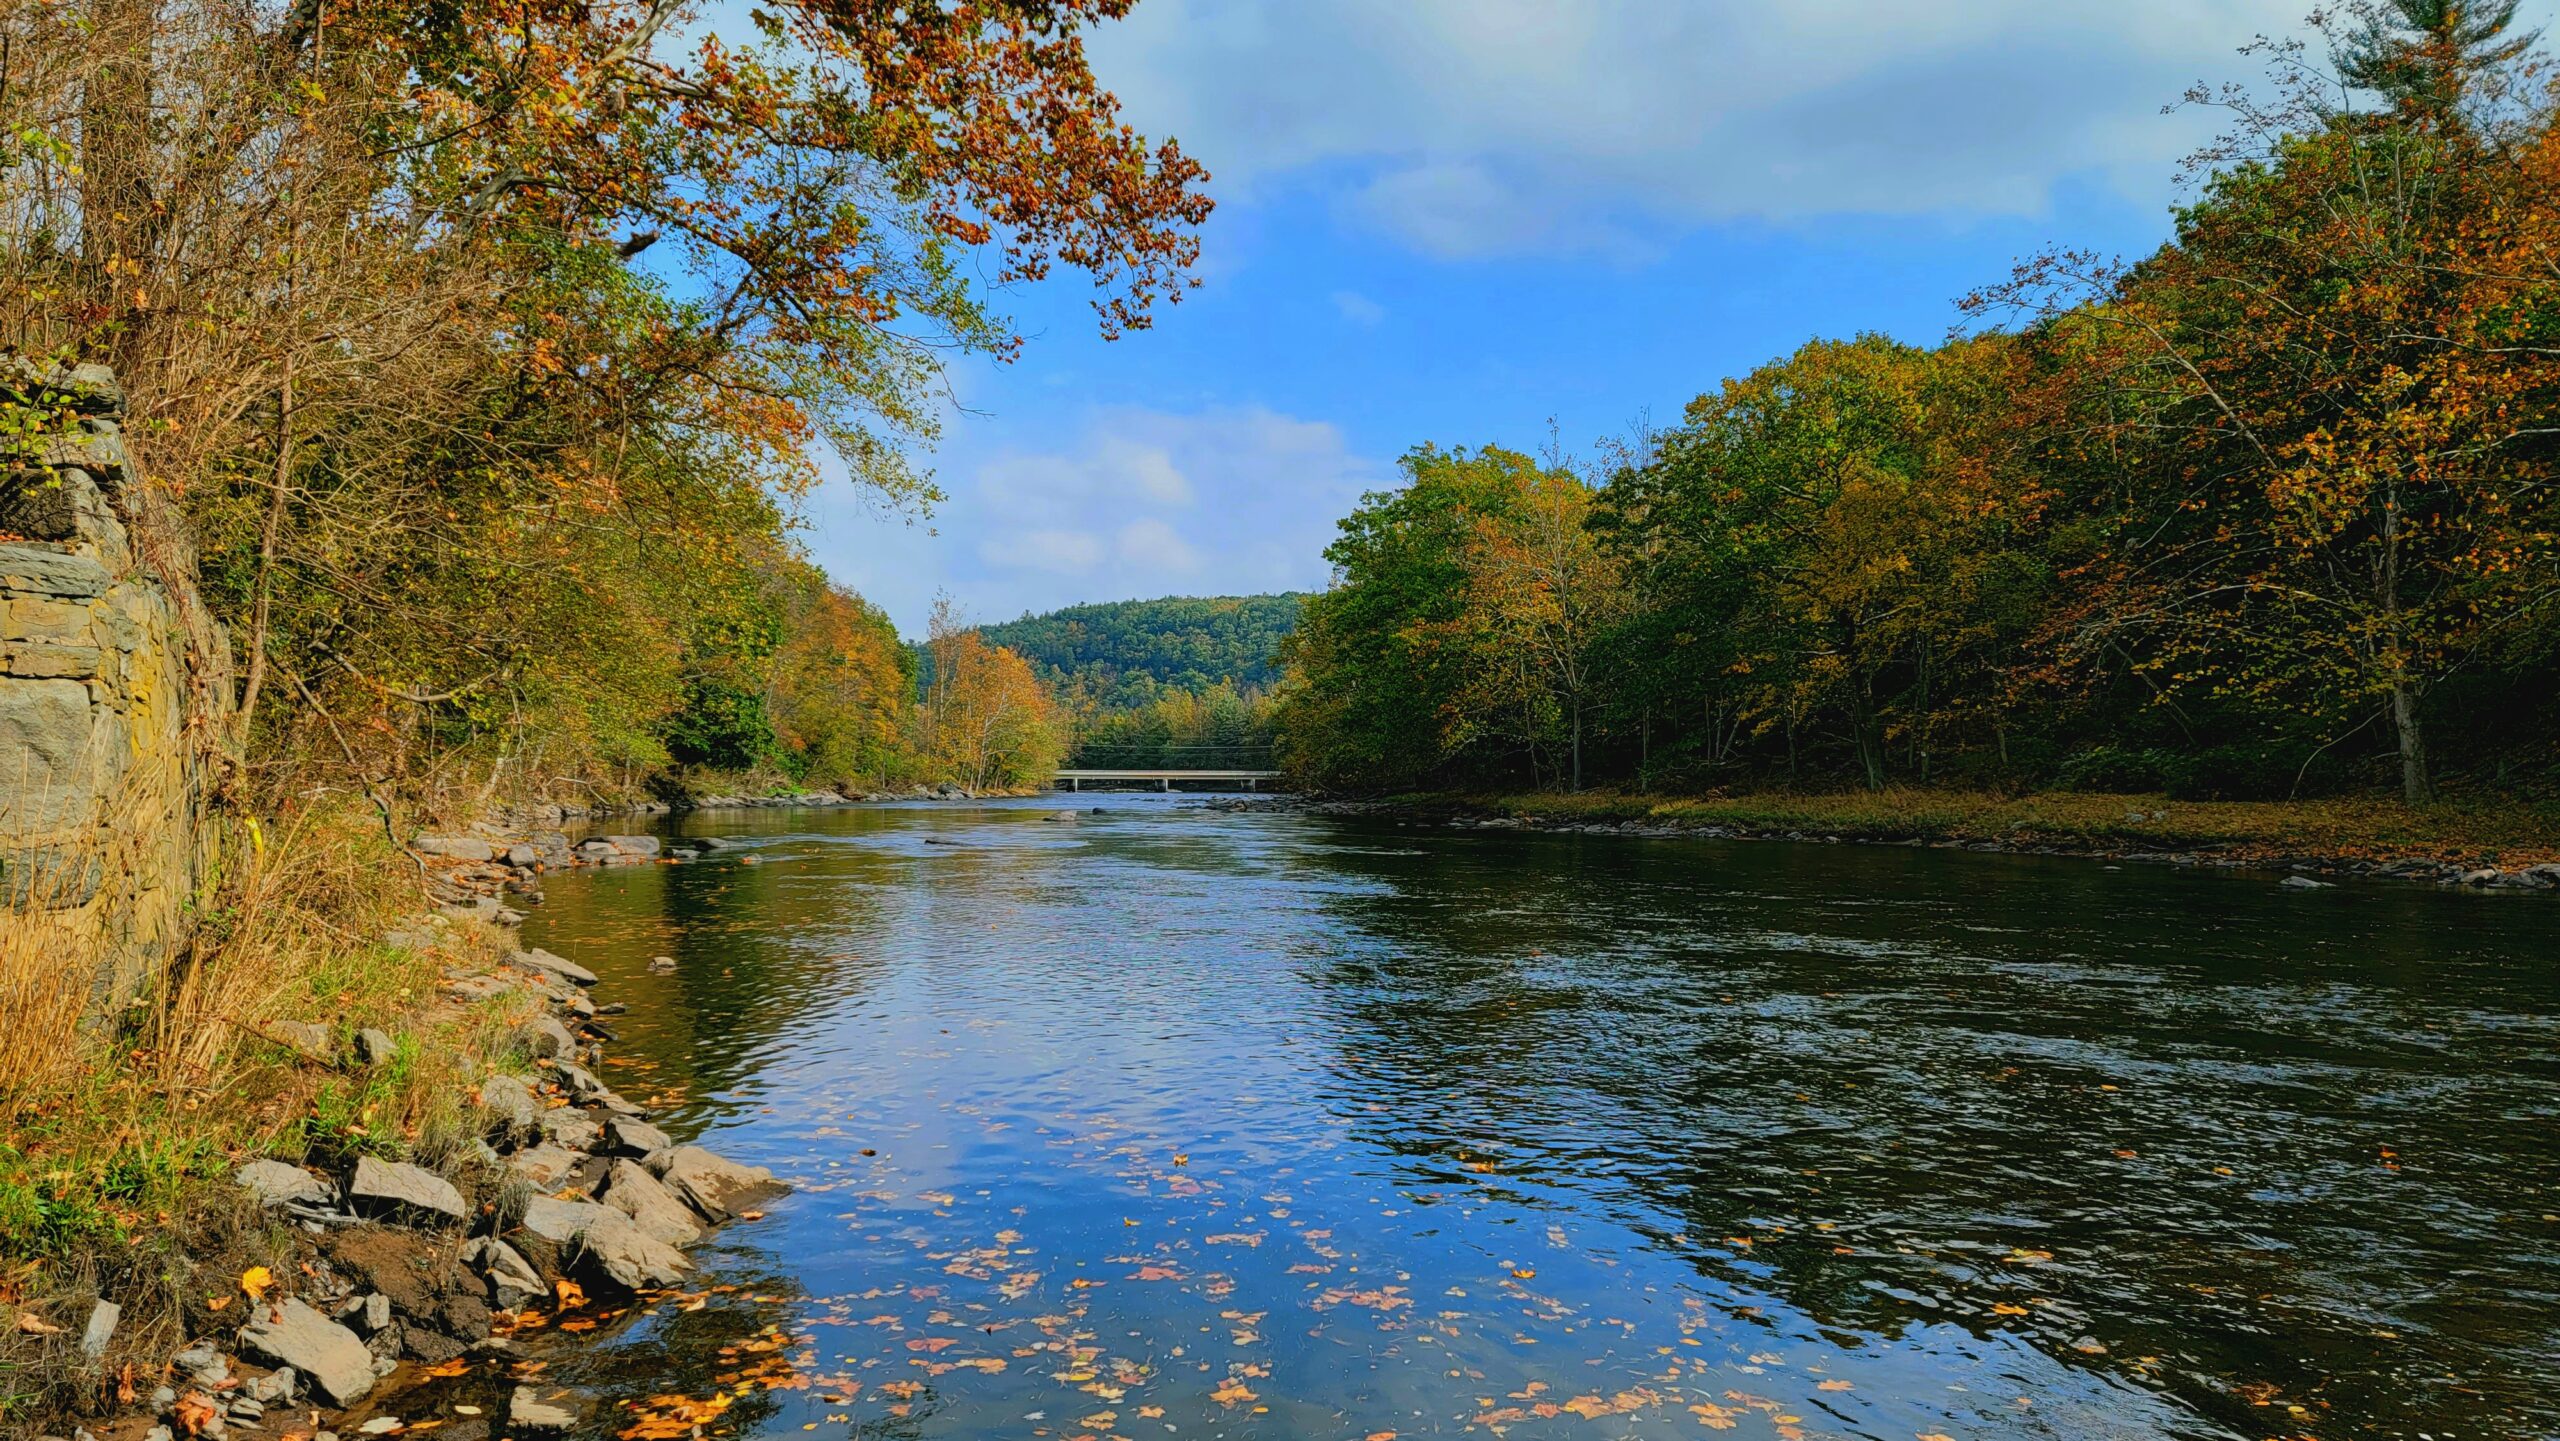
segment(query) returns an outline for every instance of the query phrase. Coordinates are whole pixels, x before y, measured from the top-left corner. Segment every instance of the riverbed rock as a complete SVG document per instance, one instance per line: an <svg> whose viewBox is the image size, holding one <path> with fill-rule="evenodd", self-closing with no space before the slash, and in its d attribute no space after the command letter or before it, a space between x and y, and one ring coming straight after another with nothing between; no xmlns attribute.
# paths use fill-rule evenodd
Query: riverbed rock
<svg viewBox="0 0 2560 1441"><path fill-rule="evenodd" d="M262 1206L274 1207L297 1203L325 1206L335 1203L337 1191L333 1183L298 1167L279 1161L262 1159L245 1163L235 1174L236 1183L254 1194Z"/></svg>
<svg viewBox="0 0 2560 1441"><path fill-rule="evenodd" d="M369 1394L375 1381L372 1356L358 1336L298 1299L289 1297L258 1304L239 1338L243 1351L273 1364L292 1367L298 1375L308 1377L333 1406L345 1407Z"/></svg>
<svg viewBox="0 0 2560 1441"><path fill-rule="evenodd" d="M565 1201L547 1196L537 1196L528 1200L518 1223L525 1232L557 1246L565 1246L573 1242L583 1230L603 1216L618 1215L595 1201Z"/></svg>
<svg viewBox="0 0 2560 1441"><path fill-rule="evenodd" d="M765 1168L740 1165L699 1146L684 1146L651 1154L643 1163L648 1171L715 1225L788 1192L789 1188Z"/></svg>
<svg viewBox="0 0 2560 1441"><path fill-rule="evenodd" d="M512 952L509 959L514 964L558 976L582 986L591 986L597 983L596 975L585 968L542 948L531 948Z"/></svg>
<svg viewBox="0 0 2560 1441"><path fill-rule="evenodd" d="M661 853L662 846L658 837L645 835L613 835L602 838L625 856L654 857Z"/></svg>
<svg viewBox="0 0 2560 1441"><path fill-rule="evenodd" d="M2330 883L2317 880L2307 876L2296 875L2286 877L2279 883L2282 888L2306 890L2330 888Z"/></svg>
<svg viewBox="0 0 2560 1441"><path fill-rule="evenodd" d="M555 1433L574 1429L588 1409L586 1397L568 1388L518 1385L510 1396L507 1421L510 1428L517 1433Z"/></svg>
<svg viewBox="0 0 2560 1441"><path fill-rule="evenodd" d="M348 1187L349 1202L376 1214L395 1213L404 1209L461 1221L468 1214L463 1198L452 1183L430 1171L409 1163L383 1161L369 1156L359 1159Z"/></svg>
<svg viewBox="0 0 2560 1441"><path fill-rule="evenodd" d="M630 1159L613 1162L602 1199L603 1203L629 1217L644 1233L665 1244L680 1248L694 1244L703 1234L694 1212L660 1181Z"/></svg>
<svg viewBox="0 0 2560 1441"><path fill-rule="evenodd" d="M616 1115L607 1118L604 1124L604 1150L610 1154L634 1157L644 1157L654 1152L673 1149L674 1142L663 1130L635 1118Z"/></svg>

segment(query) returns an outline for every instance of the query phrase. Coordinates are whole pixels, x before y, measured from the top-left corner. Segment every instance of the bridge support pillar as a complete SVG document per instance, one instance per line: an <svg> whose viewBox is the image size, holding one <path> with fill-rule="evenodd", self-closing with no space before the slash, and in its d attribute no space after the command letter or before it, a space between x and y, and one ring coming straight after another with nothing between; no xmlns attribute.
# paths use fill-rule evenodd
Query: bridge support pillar
<svg viewBox="0 0 2560 1441"><path fill-rule="evenodd" d="M1066 788L1072 792L1080 792L1080 778L1070 777L1065 780Z"/></svg>
<svg viewBox="0 0 2560 1441"><path fill-rule="evenodd" d="M1170 793L1172 789L1172 782L1170 777L1165 777L1160 779L1159 783L1161 792Z"/></svg>

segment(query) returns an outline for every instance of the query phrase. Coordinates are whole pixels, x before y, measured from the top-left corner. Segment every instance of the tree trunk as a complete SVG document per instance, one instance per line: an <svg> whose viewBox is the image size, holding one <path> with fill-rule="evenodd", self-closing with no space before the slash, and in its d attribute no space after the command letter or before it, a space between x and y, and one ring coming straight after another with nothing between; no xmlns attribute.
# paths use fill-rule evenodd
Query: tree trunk
<svg viewBox="0 0 2560 1441"><path fill-rule="evenodd" d="M1573 708L1571 770L1571 790L1578 793L1583 787L1582 745L1583 727L1582 709L1578 701Z"/></svg>
<svg viewBox="0 0 2560 1441"><path fill-rule="evenodd" d="M2404 802L2413 805L2429 803L2436 798L2430 774L2416 692L2405 682L2395 682L2391 690L2392 712L2399 745Z"/></svg>

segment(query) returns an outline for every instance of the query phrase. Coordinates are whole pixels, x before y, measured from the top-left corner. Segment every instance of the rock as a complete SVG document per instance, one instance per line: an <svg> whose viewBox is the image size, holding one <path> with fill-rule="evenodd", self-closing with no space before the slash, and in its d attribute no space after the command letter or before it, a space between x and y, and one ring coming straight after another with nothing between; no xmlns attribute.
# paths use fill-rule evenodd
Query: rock
<svg viewBox="0 0 2560 1441"><path fill-rule="evenodd" d="M572 1092L623 1116L640 1117L646 1114L643 1109L614 1093L589 1071L573 1063L562 1062L555 1064L555 1070Z"/></svg>
<svg viewBox="0 0 2560 1441"><path fill-rule="evenodd" d="M507 1160L508 1167L545 1191L555 1189L584 1157L553 1143L546 1142L518 1152Z"/></svg>
<svg viewBox="0 0 2560 1441"><path fill-rule="evenodd" d="M596 1119L584 1111L564 1107L546 1111L541 1118L542 1128L552 1144L568 1150L584 1153L595 1149L602 1142L603 1132Z"/></svg>
<svg viewBox="0 0 2560 1441"><path fill-rule="evenodd" d="M422 854L440 856L467 862L488 862L496 856L497 850L488 840L465 836L441 836L421 834L413 840L411 849Z"/></svg>
<svg viewBox="0 0 2560 1441"><path fill-rule="evenodd" d="M271 1027L277 1039L307 1059L325 1064L334 1060L336 1052L335 1040L328 1027L313 1022L279 1021Z"/></svg>
<svg viewBox="0 0 2560 1441"><path fill-rule="evenodd" d="M278 1404L292 1401L296 1392L297 1374L291 1365L278 1368L266 1376L254 1379L247 1383L244 1389L246 1395L267 1404Z"/></svg>
<svg viewBox="0 0 2560 1441"><path fill-rule="evenodd" d="M513 964L534 969L569 980L583 986L592 986L598 981L594 973L544 949L534 948L512 952L509 959Z"/></svg>
<svg viewBox="0 0 2560 1441"><path fill-rule="evenodd" d="M654 956L648 964L649 971L656 974L672 973L676 970L678 964L672 956Z"/></svg>
<svg viewBox="0 0 2560 1441"><path fill-rule="evenodd" d="M624 855L644 857L657 856L661 851L661 842L657 837L645 835L614 835L601 838Z"/></svg>
<svg viewBox="0 0 2560 1441"><path fill-rule="evenodd" d="M641 1166L628 1159L614 1161L608 1176L602 1202L630 1218L644 1233L661 1242L680 1249L701 1239L702 1231L692 1210Z"/></svg>
<svg viewBox="0 0 2560 1441"><path fill-rule="evenodd" d="M577 1425L586 1408L580 1393L562 1388L518 1385L511 1395L508 1407L508 1426L519 1432L557 1432L570 1430Z"/></svg>
<svg viewBox="0 0 2560 1441"><path fill-rule="evenodd" d="M368 1066L381 1066L390 1063L396 1055L396 1048L391 1035L377 1028L366 1028L358 1031L356 1039L358 1053Z"/></svg>
<svg viewBox="0 0 2560 1441"><path fill-rule="evenodd" d="M661 1129L637 1119L618 1115L609 1117L604 1124L604 1149L610 1154L644 1157L654 1152L673 1149L672 1139Z"/></svg>
<svg viewBox="0 0 2560 1441"><path fill-rule="evenodd" d="M707 1220L715 1224L788 1192L789 1187L777 1180L768 1169L739 1165L698 1146L685 1146L649 1155L643 1165Z"/></svg>
<svg viewBox="0 0 2560 1441"><path fill-rule="evenodd" d="M624 1289L637 1290L678 1284L692 1267L683 1254L670 1245L650 1236L633 1220L618 1211L606 1210L602 1217L581 1228L576 1238L580 1256Z"/></svg>
<svg viewBox="0 0 2560 1441"><path fill-rule="evenodd" d="M348 1187L348 1200L378 1214L406 1208L461 1220L469 1215L460 1192L441 1176L409 1163L385 1162L372 1157L360 1157Z"/></svg>
<svg viewBox="0 0 2560 1441"><path fill-rule="evenodd" d="M543 853L532 845L517 844L507 848L504 858L507 864L518 869L531 869L540 865L543 859Z"/></svg>
<svg viewBox="0 0 2560 1441"><path fill-rule="evenodd" d="M176 1354L170 1362L173 1371L190 1372L214 1365L222 1359L219 1349L211 1341L199 1341Z"/></svg>
<svg viewBox="0 0 2560 1441"><path fill-rule="evenodd" d="M233 1399L230 1405L229 1412L232 1419L243 1421L254 1421L264 1416L265 1404L253 1397L244 1395Z"/></svg>
<svg viewBox="0 0 2560 1441"><path fill-rule="evenodd" d="M546 1196L529 1200L520 1224L526 1232L563 1249L575 1246L577 1254L618 1285L632 1290L674 1284L690 1266L680 1252L644 1232L624 1213L593 1202L560 1201Z"/></svg>
<svg viewBox="0 0 2560 1441"><path fill-rule="evenodd" d="M2279 883L2282 888L2297 889L2317 889L2330 888L2330 883L2320 881L2306 876L2295 875L2286 877Z"/></svg>
<svg viewBox="0 0 2560 1441"><path fill-rule="evenodd" d="M338 1194L334 1184L299 1167L275 1160L257 1160L244 1164L235 1174L235 1182L256 1195L261 1205L271 1207L300 1203L324 1206L334 1204Z"/></svg>
<svg viewBox="0 0 2560 1441"><path fill-rule="evenodd" d="M347 1407L369 1393L375 1381L371 1355L354 1333L332 1321L298 1299L286 1298L255 1306L252 1320L240 1332L240 1345L251 1354L308 1377L333 1406Z"/></svg>
<svg viewBox="0 0 2560 1441"><path fill-rule="evenodd" d="M509 1136L520 1137L531 1134L539 1128L542 1108L531 1087L522 1078L497 1073L485 1079L478 1088L481 1105L498 1119Z"/></svg>
<svg viewBox="0 0 2560 1441"><path fill-rule="evenodd" d="M94 1305L83 1333L81 1349L85 1358L93 1362L102 1359L120 1321L121 1309L117 1304L101 1299Z"/></svg>
<svg viewBox="0 0 2560 1441"><path fill-rule="evenodd" d="M547 1294L541 1279L527 1260L511 1246L493 1237L480 1237L466 1244L462 1253L464 1260L480 1267L490 1286L494 1298L501 1309L518 1309L529 1302L543 1299Z"/></svg>
<svg viewBox="0 0 2560 1441"><path fill-rule="evenodd" d="M2475 886L2485 885L2496 880L2501 873L2495 868L2481 868L2466 872L2459 877L2458 885Z"/></svg>
<svg viewBox="0 0 2560 1441"><path fill-rule="evenodd" d="M562 1022L549 1014L537 1014L525 1023L520 1033L528 1051L538 1058L575 1058L578 1043Z"/></svg>
<svg viewBox="0 0 2560 1441"><path fill-rule="evenodd" d="M393 1318L391 1298L378 1291L362 1298L359 1305L360 1325L366 1333L378 1332L391 1325Z"/></svg>
<svg viewBox="0 0 2560 1441"><path fill-rule="evenodd" d="M405 1423L397 1416L378 1416L365 1421L358 1429L359 1434L370 1436L384 1435L403 1429Z"/></svg>
<svg viewBox="0 0 2560 1441"><path fill-rule="evenodd" d="M583 1230L601 1217L618 1214L595 1202L583 1201L564 1201L546 1196L538 1196L529 1200L519 1221L521 1228L530 1234L557 1245L566 1245L574 1241Z"/></svg>

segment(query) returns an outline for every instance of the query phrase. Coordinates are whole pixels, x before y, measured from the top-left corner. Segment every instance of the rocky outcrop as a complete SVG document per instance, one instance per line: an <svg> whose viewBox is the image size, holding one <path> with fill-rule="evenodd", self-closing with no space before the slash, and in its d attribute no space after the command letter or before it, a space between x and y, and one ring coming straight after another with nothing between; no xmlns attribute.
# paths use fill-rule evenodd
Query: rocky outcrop
<svg viewBox="0 0 2560 1441"><path fill-rule="evenodd" d="M219 767L219 718L227 710L228 664L219 636L201 619L184 563L151 564L126 521L147 506L123 434L123 395L111 373L96 365L49 371L15 361L0 366L0 416L11 421L0 449L0 894L8 909L37 915L60 936L53 950L85 960L89 974L65 977L95 1015L128 999L181 945L198 854L203 801Z"/></svg>

